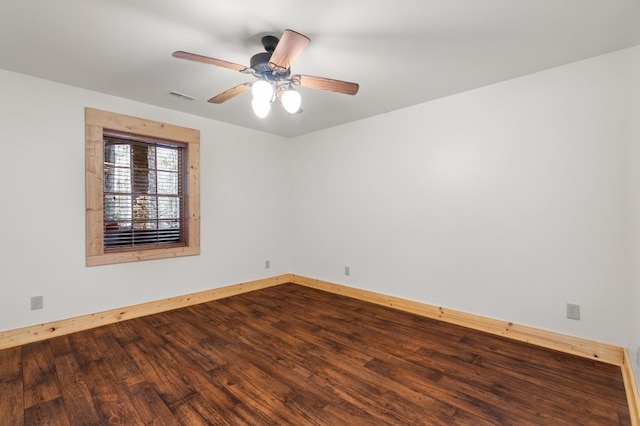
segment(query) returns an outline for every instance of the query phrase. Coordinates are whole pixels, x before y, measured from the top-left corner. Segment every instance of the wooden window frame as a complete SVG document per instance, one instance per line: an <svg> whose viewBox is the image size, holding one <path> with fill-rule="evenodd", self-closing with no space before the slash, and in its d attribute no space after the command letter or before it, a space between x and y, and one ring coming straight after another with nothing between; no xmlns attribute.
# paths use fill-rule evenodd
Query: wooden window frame
<svg viewBox="0 0 640 426"><path fill-rule="evenodd" d="M195 255L200 255L200 189L199 184L200 134L198 130L86 107L85 113L86 209L86 266L92 266ZM186 174L186 222L185 245L178 247L153 247L113 252L104 252L104 197L103 193L104 163L103 133L105 129L147 137L173 141L185 144L188 170Z"/></svg>

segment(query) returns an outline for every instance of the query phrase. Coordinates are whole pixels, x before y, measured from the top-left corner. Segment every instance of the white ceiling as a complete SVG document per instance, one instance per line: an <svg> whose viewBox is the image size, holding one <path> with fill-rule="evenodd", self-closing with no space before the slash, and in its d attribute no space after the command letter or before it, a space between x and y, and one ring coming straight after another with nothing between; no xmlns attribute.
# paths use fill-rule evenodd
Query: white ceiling
<svg viewBox="0 0 640 426"><path fill-rule="evenodd" d="M3 0L0 9L0 68L88 89L288 137L304 134L612 51L640 44L640 0L320 0L45 0ZM171 57L173 50L184 50L249 66L250 56L264 50L259 39L266 34L279 36L287 27L309 36L311 43L293 64L292 72L356 82L361 86L356 97L301 87L304 113L290 117L275 105L270 116L262 120L253 115L248 92L217 106L206 101L220 92L255 78L227 69ZM168 94L172 90L198 98L192 102Z"/></svg>

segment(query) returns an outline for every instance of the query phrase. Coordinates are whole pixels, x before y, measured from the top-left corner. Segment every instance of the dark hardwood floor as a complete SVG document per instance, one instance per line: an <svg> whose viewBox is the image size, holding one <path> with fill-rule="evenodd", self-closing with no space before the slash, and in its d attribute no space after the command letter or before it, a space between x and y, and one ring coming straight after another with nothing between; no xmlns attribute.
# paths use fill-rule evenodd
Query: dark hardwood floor
<svg viewBox="0 0 640 426"><path fill-rule="evenodd" d="M581 425L631 424L620 367L549 350L293 284L287 284L174 311L149 316L0 351L0 425L207 424L271 425L276 424L308 425L448 424Z"/></svg>

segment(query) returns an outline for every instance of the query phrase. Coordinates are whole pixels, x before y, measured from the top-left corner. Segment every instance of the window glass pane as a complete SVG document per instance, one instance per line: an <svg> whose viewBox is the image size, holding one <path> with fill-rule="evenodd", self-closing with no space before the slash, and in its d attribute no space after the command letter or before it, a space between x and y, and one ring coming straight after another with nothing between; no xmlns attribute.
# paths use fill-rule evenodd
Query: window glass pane
<svg viewBox="0 0 640 426"><path fill-rule="evenodd" d="M122 195L107 195L104 200L104 212L105 222L114 222L117 224L123 222L130 222L132 218L131 201L131 197Z"/></svg>
<svg viewBox="0 0 640 426"><path fill-rule="evenodd" d="M157 194L172 194L177 195L179 192L178 183L178 174L173 172L157 171Z"/></svg>
<svg viewBox="0 0 640 426"><path fill-rule="evenodd" d="M177 220L162 220L158 222L158 225L159 229L179 229L179 221Z"/></svg>
<svg viewBox="0 0 640 426"><path fill-rule="evenodd" d="M157 169L167 171L178 171L178 150L175 148L157 147L156 151L157 157Z"/></svg>
<svg viewBox="0 0 640 426"><path fill-rule="evenodd" d="M104 158L105 164L117 165L124 167L130 167L130 144L109 143L104 146L105 151Z"/></svg>
<svg viewBox="0 0 640 426"><path fill-rule="evenodd" d="M131 176L130 169L116 168L110 167L110 168L105 167L104 192L125 193L131 193Z"/></svg>
<svg viewBox="0 0 640 426"><path fill-rule="evenodd" d="M145 195L143 196L135 196L133 202L133 213L135 221L144 221L148 219L156 219L158 215L157 214L157 203L156 198Z"/></svg>
<svg viewBox="0 0 640 426"><path fill-rule="evenodd" d="M158 197L158 219L176 219L180 218L180 199L176 197Z"/></svg>
<svg viewBox="0 0 640 426"><path fill-rule="evenodd" d="M138 193L147 193L156 194L156 172L151 170L145 169L135 168L133 171L133 183L132 181L133 192Z"/></svg>

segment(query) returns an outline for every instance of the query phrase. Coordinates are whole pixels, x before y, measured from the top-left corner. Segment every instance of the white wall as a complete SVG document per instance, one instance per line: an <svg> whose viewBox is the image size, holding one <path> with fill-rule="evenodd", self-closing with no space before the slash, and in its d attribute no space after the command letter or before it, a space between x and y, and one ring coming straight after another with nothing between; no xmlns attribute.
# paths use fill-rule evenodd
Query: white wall
<svg viewBox="0 0 640 426"><path fill-rule="evenodd" d="M640 55L629 55L629 75L631 82L629 94L629 113L627 117L629 126L630 138L630 147L628 159L628 165L630 177L629 184L629 219L630 224L629 241L630 252L629 256L630 274L630 292L628 300L630 301L630 314L628 322L628 347L637 382L640 387L640 355L638 351L640 344Z"/></svg>
<svg viewBox="0 0 640 426"><path fill-rule="evenodd" d="M290 205L288 143L283 139L204 119L0 70L0 113L2 202L0 209L0 221L3 225L0 240L0 331L130 305L290 272L292 268L288 239L290 223L289 210L281 207ZM201 256L85 268L84 106L200 129L201 135ZM44 310L30 311L30 296L44 295ZM264 269L264 262L271 259L271 269Z"/></svg>
<svg viewBox="0 0 640 426"><path fill-rule="evenodd" d="M625 71L629 57L640 57L640 50L635 49L598 57L302 137L294 144L293 266L296 273L459 310L626 347L628 340L628 275L626 270L627 154L628 75ZM565 318L566 302L581 305L581 321ZM351 267L351 276L344 276L344 265Z"/></svg>

